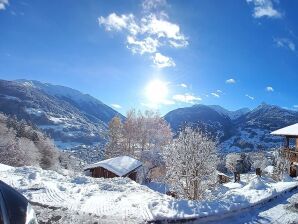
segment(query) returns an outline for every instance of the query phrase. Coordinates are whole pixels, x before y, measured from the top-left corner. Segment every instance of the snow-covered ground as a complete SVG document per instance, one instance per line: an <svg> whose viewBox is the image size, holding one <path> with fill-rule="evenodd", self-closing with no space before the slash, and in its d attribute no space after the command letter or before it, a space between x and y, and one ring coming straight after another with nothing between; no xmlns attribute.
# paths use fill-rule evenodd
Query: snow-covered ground
<svg viewBox="0 0 298 224"><path fill-rule="evenodd" d="M281 224L291 224L298 223L298 190L294 190L294 191L287 193L272 201L264 204L256 208L252 208L244 212L233 215L235 216L230 216L226 218L221 219L220 224L239 224L243 223L250 224L266 224L270 223ZM208 224L214 224L219 222L215 221L213 222L208 222Z"/></svg>
<svg viewBox="0 0 298 224"><path fill-rule="evenodd" d="M200 201L178 200L150 189L146 186L140 185L126 178L118 178L108 179L87 177L80 174L73 176L68 175L66 171L62 175L56 172L33 167L22 167L16 168L0 165L0 179L12 186L28 198L38 210L37 213L39 219L45 222L47 219L54 223L68 223L72 220L78 223L93 223L95 219L102 223L117 223L121 222L134 223L143 223L147 221L160 220L174 220L198 218L203 221L217 220L230 215L240 213L244 209L267 202L284 191L292 188L298 185L296 181L290 180L283 182L276 183L267 178L257 178L253 174L242 176L242 183L228 183L218 189L217 194L217 198L210 201Z"/></svg>

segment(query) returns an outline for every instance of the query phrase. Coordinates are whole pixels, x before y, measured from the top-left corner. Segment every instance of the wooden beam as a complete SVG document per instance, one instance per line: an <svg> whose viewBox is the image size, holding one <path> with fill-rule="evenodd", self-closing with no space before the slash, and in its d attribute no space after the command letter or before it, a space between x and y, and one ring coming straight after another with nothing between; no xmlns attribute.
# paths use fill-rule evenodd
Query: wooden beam
<svg viewBox="0 0 298 224"><path fill-rule="evenodd" d="M289 136L286 136L285 147L285 148L289 148Z"/></svg>

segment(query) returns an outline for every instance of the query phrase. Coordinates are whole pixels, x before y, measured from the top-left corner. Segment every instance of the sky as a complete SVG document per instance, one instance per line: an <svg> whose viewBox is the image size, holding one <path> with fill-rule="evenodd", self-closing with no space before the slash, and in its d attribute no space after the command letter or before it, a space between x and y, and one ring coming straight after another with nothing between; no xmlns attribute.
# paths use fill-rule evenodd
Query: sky
<svg viewBox="0 0 298 224"><path fill-rule="evenodd" d="M128 110L132 108L143 110L152 109L164 114L176 108L191 106L195 104L220 105L232 111L244 107L253 108L264 102L293 110L298 110L298 46L298 1L288 0L226 0L222 1L212 0L190 0L186 1L176 0L75 0L0 0L0 78L5 80L30 79L70 87L91 95L124 114Z"/></svg>

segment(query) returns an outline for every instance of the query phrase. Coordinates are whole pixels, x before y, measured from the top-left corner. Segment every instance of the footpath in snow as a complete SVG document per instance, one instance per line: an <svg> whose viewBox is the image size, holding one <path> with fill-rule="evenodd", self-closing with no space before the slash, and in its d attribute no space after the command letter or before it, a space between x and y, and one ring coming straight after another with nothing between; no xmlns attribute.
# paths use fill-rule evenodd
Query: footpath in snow
<svg viewBox="0 0 298 224"><path fill-rule="evenodd" d="M182 200L176 199L152 190L145 186L139 184L126 178L118 178L108 179L87 177L82 175L73 176L63 175L56 172L33 167L22 167L16 168L3 165L0 165L0 179L15 188L30 200L31 202L58 209L61 208L69 213L72 211L77 212L96 215L102 222L113 222L126 221L130 223L144 223L145 221L164 220L197 219L210 220L225 216L265 202L288 190L298 186L298 182L294 181L290 179L285 182L274 182L268 178L259 178L252 175L247 175L241 183L228 183L220 187L216 194L217 198L210 201L199 201Z"/></svg>

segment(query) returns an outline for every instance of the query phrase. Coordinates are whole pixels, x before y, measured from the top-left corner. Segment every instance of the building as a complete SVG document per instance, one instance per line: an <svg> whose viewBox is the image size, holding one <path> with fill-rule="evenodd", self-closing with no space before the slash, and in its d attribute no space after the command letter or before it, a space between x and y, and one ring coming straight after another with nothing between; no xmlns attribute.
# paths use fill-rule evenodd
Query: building
<svg viewBox="0 0 298 224"><path fill-rule="evenodd" d="M298 172L298 123L279 129L270 133L273 135L285 137L285 142L283 147L283 151L287 159L291 162L290 173L291 177L297 176Z"/></svg>
<svg viewBox="0 0 298 224"><path fill-rule="evenodd" d="M137 175L137 169L141 167L142 163L139 161L135 159L128 156L121 156L117 157L101 161L93 164L87 165L84 169L84 171L89 171L89 174L93 177L99 178L101 177L105 178L122 177L127 177L135 181L136 181Z"/></svg>

